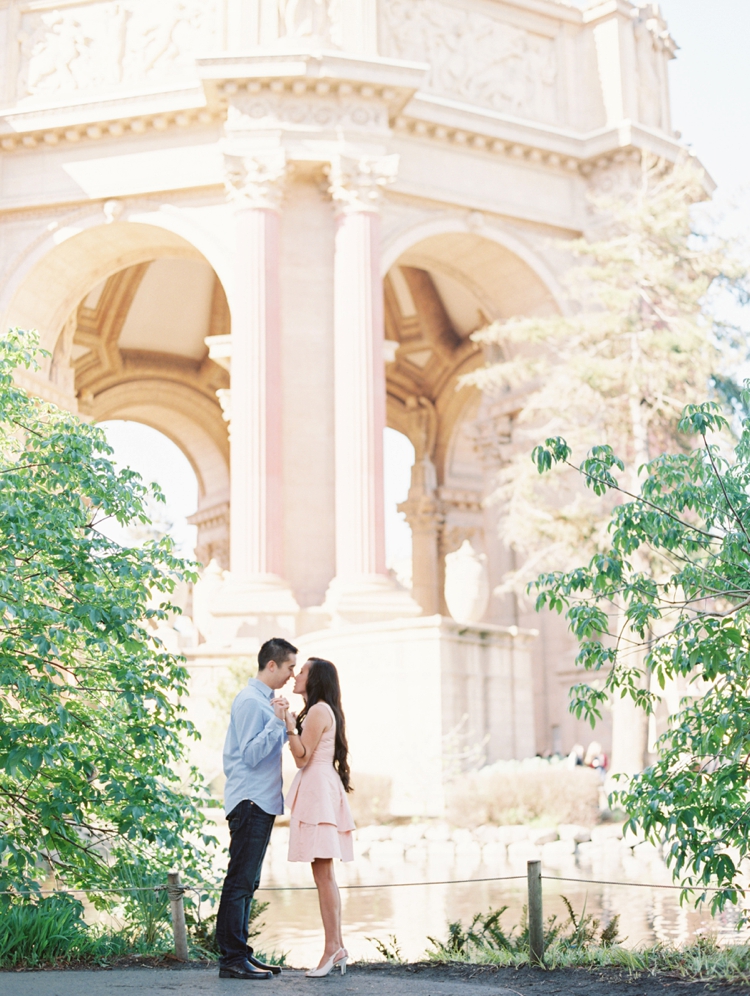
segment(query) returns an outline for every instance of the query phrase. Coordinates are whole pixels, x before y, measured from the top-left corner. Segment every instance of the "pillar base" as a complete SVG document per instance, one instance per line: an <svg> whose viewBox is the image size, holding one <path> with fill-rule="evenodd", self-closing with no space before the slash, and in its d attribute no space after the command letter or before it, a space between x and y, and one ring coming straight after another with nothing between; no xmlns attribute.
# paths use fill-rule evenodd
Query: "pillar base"
<svg viewBox="0 0 750 996"><path fill-rule="evenodd" d="M375 781L386 814L397 817L428 818L444 816L445 782L485 757L487 762L535 755L533 688L530 654L533 632L487 624L460 624L448 618L435 615L343 627L306 634L297 640L300 662L313 655L333 661L340 675L354 787L366 794Z"/></svg>
<svg viewBox="0 0 750 996"><path fill-rule="evenodd" d="M256 653L261 643L275 635L292 639L296 631L299 607L289 585L276 575L268 574L242 578L225 571L220 583L213 582L207 601L208 632L203 633L208 645L213 648L228 648L239 653Z"/></svg>
<svg viewBox="0 0 750 996"><path fill-rule="evenodd" d="M334 578L330 583L322 609L330 616L332 627L416 617L422 614L422 609L408 591L387 575L374 574L351 578Z"/></svg>

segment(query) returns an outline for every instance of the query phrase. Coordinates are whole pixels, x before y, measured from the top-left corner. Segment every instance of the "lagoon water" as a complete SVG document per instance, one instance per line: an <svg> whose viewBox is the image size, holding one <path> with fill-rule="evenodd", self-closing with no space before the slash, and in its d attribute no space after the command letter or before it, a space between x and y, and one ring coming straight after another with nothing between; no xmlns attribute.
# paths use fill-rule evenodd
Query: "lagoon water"
<svg viewBox="0 0 750 996"><path fill-rule="evenodd" d="M502 921L507 931L520 921L526 898L526 862L508 863L503 856L504 848L481 847L461 830L456 839L422 841L407 847L403 839L358 840L353 864L337 864L337 875L340 886L390 886L386 888L355 888L342 890L344 937L352 959L377 959L379 955L372 938L391 944L394 937L403 958L414 961L424 957L430 937L445 939L448 921L469 921L474 914L507 905ZM671 884L671 878L661 859L652 853L637 859L622 841L612 840L594 856L583 847L555 867L543 866L543 874L577 880L563 882L550 879L544 882L544 914L568 919L562 896L566 896L578 915L584 910L606 923L616 914L620 914L620 933L629 948L658 941L680 945L701 933L714 933L725 943L750 940L750 931L738 935L734 910L712 919L708 907L679 906L679 892L656 887ZM270 904L262 918L265 925L256 946L266 952L286 953L288 965L301 966L317 964L324 941L310 867L286 862L288 829L280 825L273 831L258 898ZM406 883L506 877L521 876L515 881L475 882L466 884L410 885ZM609 880L624 884L598 885L579 881L585 878ZM368 836L366 827L359 838Z"/></svg>

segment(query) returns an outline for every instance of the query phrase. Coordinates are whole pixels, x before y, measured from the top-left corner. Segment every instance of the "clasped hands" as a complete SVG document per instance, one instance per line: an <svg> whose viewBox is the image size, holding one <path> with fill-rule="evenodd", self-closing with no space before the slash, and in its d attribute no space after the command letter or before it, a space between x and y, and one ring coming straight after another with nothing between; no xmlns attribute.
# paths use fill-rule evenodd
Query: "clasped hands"
<svg viewBox="0 0 750 996"><path fill-rule="evenodd" d="M285 697L279 696L271 700L271 704L273 708L276 717L284 721L288 731L295 731L297 718L296 714L290 710L290 704Z"/></svg>

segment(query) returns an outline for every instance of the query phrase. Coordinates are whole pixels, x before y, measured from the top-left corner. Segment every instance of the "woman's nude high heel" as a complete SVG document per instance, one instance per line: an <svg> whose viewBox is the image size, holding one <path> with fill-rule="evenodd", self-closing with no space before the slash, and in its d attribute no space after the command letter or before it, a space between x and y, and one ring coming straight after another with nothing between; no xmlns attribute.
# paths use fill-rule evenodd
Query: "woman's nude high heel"
<svg viewBox="0 0 750 996"><path fill-rule="evenodd" d="M341 948L327 961L319 968L306 972L306 977L315 978L327 977L335 967L339 967L342 975L346 973L346 968L348 957L348 953L345 949Z"/></svg>

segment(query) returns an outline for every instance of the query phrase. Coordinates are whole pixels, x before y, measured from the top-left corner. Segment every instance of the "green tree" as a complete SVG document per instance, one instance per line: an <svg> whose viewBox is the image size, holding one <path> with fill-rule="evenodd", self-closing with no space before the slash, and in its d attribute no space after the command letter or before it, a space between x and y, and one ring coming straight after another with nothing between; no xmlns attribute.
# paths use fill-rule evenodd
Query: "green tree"
<svg viewBox="0 0 750 996"><path fill-rule="evenodd" d="M136 858L165 868L174 862L193 867L212 840L204 832L205 792L194 769L187 785L181 784L175 768L183 758L185 738L197 735L182 713L187 674L179 659L166 652L153 634L154 624L174 610L168 596L180 579L192 576L186 564L174 556L168 537L127 548L107 538L98 527L111 516L123 525L148 523L147 502L159 493L145 486L133 470L116 470L103 431L13 386L13 369L35 365L36 338L15 330L0 340L0 890L28 891L51 869L65 884L87 888L112 884L109 868Z"/></svg>
<svg viewBox="0 0 750 996"><path fill-rule="evenodd" d="M680 884L697 889L699 899L710 898L714 911L742 899L740 864L750 858L750 512L750 419L745 420L734 447L726 445L728 424L715 402L687 406L679 423L681 452L663 454L646 465L637 494L617 481L625 466L609 445L595 447L577 469L570 460L571 448L561 437L551 438L533 451L533 461L541 474L561 465L578 471L594 496L610 495L619 500L608 523L609 548L594 554L586 566L541 575L532 587L538 591L537 604L565 614L571 632L580 642L577 663L598 678L575 689L571 709L594 723L608 699L626 697L643 713L651 713L670 686L683 692L658 743L658 760L644 771L620 783L613 797L652 841L665 840L666 858ZM641 682L643 665L651 676L650 688Z"/></svg>

